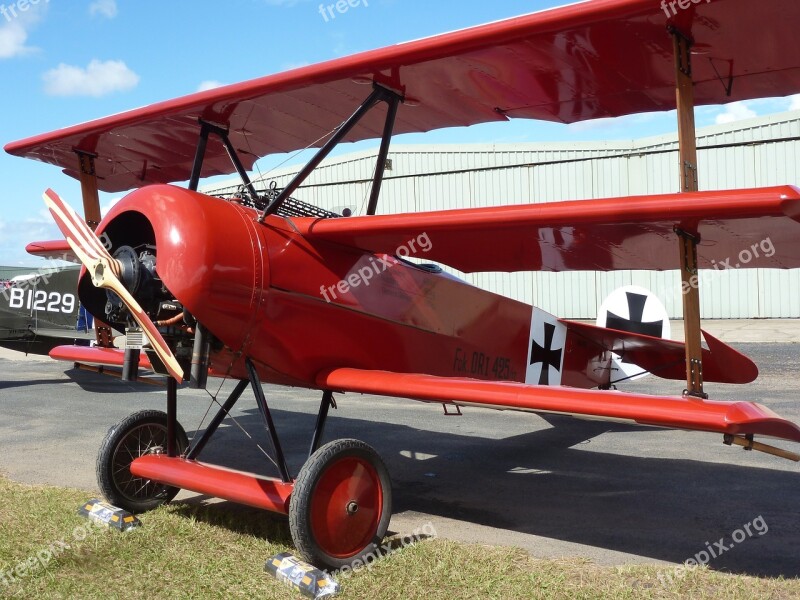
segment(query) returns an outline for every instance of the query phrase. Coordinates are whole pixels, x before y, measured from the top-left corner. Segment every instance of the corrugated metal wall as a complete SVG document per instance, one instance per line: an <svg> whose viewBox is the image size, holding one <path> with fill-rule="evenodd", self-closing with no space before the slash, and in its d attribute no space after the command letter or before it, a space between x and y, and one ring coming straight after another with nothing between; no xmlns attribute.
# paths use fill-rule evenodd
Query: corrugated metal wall
<svg viewBox="0 0 800 600"><path fill-rule="evenodd" d="M588 143L407 146L393 145L390 152L391 170L386 172L378 213L384 214L524 203L532 203L674 192L678 191L678 159L676 135L625 142L594 142ZM723 189L789 184L800 185L800 111L703 129L698 132L700 189ZM564 317L593 319L604 297L620 285L633 284L649 288L659 295L673 318L681 316L678 272L620 272L608 273L583 272L561 273L493 273L461 275L475 285L527 302ZM800 318L800 270L744 270L712 273L701 283L702 318ZM372 180L375 150L347 155L326 161L294 195L300 199L337 212L348 206L356 215L364 212ZM269 179L282 188L297 168L271 172Z"/></svg>

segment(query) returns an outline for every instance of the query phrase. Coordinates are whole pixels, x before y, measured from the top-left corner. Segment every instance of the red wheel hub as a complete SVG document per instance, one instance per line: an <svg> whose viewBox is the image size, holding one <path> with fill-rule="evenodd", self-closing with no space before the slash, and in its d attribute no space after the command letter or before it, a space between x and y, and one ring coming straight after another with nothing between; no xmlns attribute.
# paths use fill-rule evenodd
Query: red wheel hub
<svg viewBox="0 0 800 600"><path fill-rule="evenodd" d="M328 555L338 558L347 558L360 552L372 542L376 534L383 510L383 495L380 478L375 468L366 460L356 457L343 457L330 465L321 475L314 489L311 502L311 530L318 546Z"/></svg>

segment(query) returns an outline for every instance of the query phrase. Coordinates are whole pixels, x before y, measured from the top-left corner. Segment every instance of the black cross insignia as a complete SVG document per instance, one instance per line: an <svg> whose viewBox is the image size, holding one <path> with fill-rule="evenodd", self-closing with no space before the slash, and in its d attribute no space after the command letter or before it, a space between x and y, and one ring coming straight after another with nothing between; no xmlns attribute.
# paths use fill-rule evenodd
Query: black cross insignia
<svg viewBox="0 0 800 600"><path fill-rule="evenodd" d="M652 337L661 337L663 329L663 321L647 322L643 322L643 314L647 296L630 292L626 292L627 300L629 311L630 319L624 319L610 312L608 313L606 327L612 329L651 336Z"/></svg>
<svg viewBox="0 0 800 600"><path fill-rule="evenodd" d="M560 365L562 353L562 349L553 349L552 346L556 326L550 323L544 323L544 341L545 347L543 347L534 340L532 342L531 351L530 366L542 362L542 368L539 379L538 385L549 385L549 367L551 366L560 372Z"/></svg>

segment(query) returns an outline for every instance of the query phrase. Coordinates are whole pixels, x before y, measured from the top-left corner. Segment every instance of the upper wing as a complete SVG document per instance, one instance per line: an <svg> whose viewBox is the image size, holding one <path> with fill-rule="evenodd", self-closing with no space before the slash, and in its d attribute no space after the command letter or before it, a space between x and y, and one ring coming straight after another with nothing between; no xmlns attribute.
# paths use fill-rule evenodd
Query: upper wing
<svg viewBox="0 0 800 600"><path fill-rule="evenodd" d="M325 389L404 397L425 401L481 406L495 409L559 413L614 421L621 420L645 425L712 432L735 435L761 435L800 442L800 427L780 417L768 408L756 403L746 402L718 402L680 397L661 397L610 391L586 390L561 387L536 386L510 382L490 382L471 379L341 368L321 373L317 379L318 386Z"/></svg>
<svg viewBox="0 0 800 600"><path fill-rule="evenodd" d="M98 155L95 165L102 191L120 191L147 184L189 180L201 118L228 128L230 139L248 169L258 157L312 146L335 129L364 100L373 81L403 93L409 101L399 109L395 133L421 132L439 128L518 118L567 122L675 108L675 80L673 42L667 28L674 27L695 41L693 74L696 103L700 106L768 96L782 96L800 92L800 61L795 48L800 4L794 0L721 0L688 3L688 8L656 0L594 0L363 53L153 105L6 145L7 152L60 166L70 175L77 176L75 149ZM223 145L215 138L209 141L202 177L234 172ZM372 111L345 139L351 141L380 137L384 125L382 111Z"/></svg>
<svg viewBox="0 0 800 600"><path fill-rule="evenodd" d="M590 270L605 271L623 269L667 270L679 268L678 246L674 227L699 236L698 256L700 268L800 268L800 190L790 186L760 189L661 195L453 210L434 212L319 220L292 219L298 230L312 240L324 240L357 247L367 251L394 254L410 254L418 258L444 263L465 272L540 270L549 271Z"/></svg>

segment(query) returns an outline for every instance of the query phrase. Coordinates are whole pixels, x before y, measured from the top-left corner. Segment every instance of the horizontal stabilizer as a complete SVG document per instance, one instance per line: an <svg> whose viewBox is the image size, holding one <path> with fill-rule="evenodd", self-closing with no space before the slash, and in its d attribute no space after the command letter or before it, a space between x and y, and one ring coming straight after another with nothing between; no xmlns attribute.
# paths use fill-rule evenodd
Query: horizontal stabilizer
<svg viewBox="0 0 800 600"><path fill-rule="evenodd" d="M686 378L685 343L640 334L603 328L588 324L566 320L559 321L567 327L570 334L580 336L618 355L626 362L632 363L664 379L681 380ZM703 350L703 381L710 382L741 384L750 383L758 377L758 368L754 362L730 346L703 331L708 348ZM612 374L611 383L618 379Z"/></svg>
<svg viewBox="0 0 800 600"><path fill-rule="evenodd" d="M614 421L620 421L659 427L703 431L734 435L760 435L800 442L800 427L780 417L767 407L751 402L718 402L686 397L671 397L634 394L615 391L584 390L564 387L537 386L511 382L494 382L463 378L440 377L420 374L341 368L320 373L316 383L324 389L410 398L417 400L479 406L493 409L556 413Z"/></svg>

